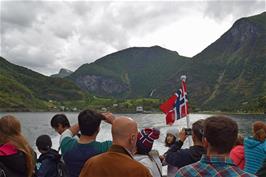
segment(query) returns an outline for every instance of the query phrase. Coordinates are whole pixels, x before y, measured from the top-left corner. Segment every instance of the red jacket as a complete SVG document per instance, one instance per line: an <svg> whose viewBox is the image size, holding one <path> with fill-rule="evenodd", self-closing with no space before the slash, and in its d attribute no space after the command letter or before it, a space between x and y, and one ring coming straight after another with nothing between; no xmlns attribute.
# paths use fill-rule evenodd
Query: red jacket
<svg viewBox="0 0 266 177"><path fill-rule="evenodd" d="M243 145L238 145L236 146L232 149L230 153L230 157L234 163L236 165L241 169L243 170L244 168L245 162L244 147Z"/></svg>

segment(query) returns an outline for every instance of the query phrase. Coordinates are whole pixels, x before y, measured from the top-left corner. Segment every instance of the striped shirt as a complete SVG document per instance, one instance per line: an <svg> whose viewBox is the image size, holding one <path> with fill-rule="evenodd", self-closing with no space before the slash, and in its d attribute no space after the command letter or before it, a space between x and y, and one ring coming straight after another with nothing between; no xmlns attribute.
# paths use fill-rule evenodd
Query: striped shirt
<svg viewBox="0 0 266 177"><path fill-rule="evenodd" d="M187 177L191 176L195 176L202 177L200 176L209 177L239 177L237 176L246 177L254 177L255 175L245 172L235 165L229 157L221 156L209 156L203 155L200 161L190 165L188 165L178 170L176 177L186 176Z"/></svg>

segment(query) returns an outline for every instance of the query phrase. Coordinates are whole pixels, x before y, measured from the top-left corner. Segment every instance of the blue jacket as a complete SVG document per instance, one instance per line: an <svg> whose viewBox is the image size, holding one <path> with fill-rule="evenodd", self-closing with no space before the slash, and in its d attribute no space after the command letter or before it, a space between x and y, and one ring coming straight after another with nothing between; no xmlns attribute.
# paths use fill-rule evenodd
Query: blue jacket
<svg viewBox="0 0 266 177"><path fill-rule="evenodd" d="M39 159L37 161L35 171L36 169L36 176L39 177L57 177L57 164L60 160L61 156L58 153L58 152L52 149L46 153L40 155Z"/></svg>
<svg viewBox="0 0 266 177"><path fill-rule="evenodd" d="M244 143L245 159L246 160L245 165L244 171L254 174L262 167L263 163L263 162L266 158L266 141L262 142L261 142L257 140L252 137L249 137L244 139Z"/></svg>
<svg viewBox="0 0 266 177"><path fill-rule="evenodd" d="M190 148L186 149L181 149L181 148L183 144L181 141L178 141L170 147L170 148L166 153L166 159L167 164L180 168L187 165L194 163L200 160L202 155L206 153L206 150L201 146L191 146Z"/></svg>

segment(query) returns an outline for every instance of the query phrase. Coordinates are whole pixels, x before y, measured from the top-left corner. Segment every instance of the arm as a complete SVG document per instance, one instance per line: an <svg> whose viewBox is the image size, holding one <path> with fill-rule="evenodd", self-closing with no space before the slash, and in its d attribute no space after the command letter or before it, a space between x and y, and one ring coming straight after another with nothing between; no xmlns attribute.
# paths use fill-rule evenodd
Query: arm
<svg viewBox="0 0 266 177"><path fill-rule="evenodd" d="M179 168L184 166L188 164L189 164L190 158L188 154L189 149L181 149L174 152L168 152L165 157L166 162L171 165Z"/></svg>
<svg viewBox="0 0 266 177"><path fill-rule="evenodd" d="M174 143L166 153L167 154L169 152L175 152L179 150L180 150L183 145L183 143L187 137L187 136L184 129L181 129L183 130L179 132L179 140Z"/></svg>
<svg viewBox="0 0 266 177"><path fill-rule="evenodd" d="M115 117L112 113L108 112L107 113L103 113L101 114L105 117L104 121L110 124L112 124L115 119Z"/></svg>
<svg viewBox="0 0 266 177"><path fill-rule="evenodd" d="M72 126L68 129L71 131L73 136L77 135L79 131L79 126L80 125L76 124Z"/></svg>

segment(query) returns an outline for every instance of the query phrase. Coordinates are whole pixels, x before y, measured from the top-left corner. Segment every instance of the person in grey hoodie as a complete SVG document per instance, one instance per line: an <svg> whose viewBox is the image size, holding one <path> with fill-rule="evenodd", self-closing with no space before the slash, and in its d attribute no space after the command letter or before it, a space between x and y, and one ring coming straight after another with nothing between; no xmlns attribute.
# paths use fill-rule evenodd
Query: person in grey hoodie
<svg viewBox="0 0 266 177"><path fill-rule="evenodd" d="M148 168L153 177L161 177L162 175L162 165L160 160L158 151L152 150L152 148L154 140L158 139L160 134L160 132L158 129L154 128L143 128L138 134L136 148L136 154L134 155L134 159L139 162L143 164L144 166Z"/></svg>

